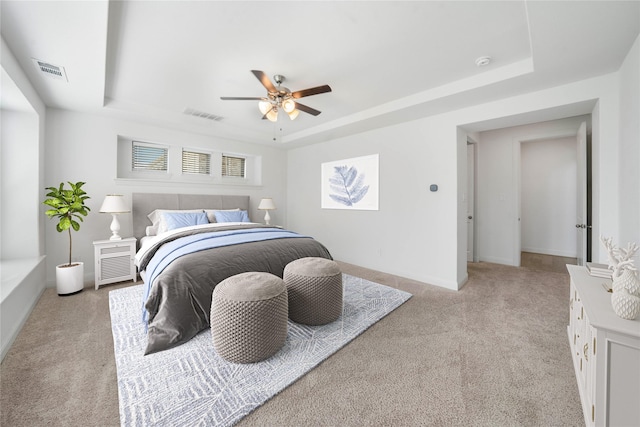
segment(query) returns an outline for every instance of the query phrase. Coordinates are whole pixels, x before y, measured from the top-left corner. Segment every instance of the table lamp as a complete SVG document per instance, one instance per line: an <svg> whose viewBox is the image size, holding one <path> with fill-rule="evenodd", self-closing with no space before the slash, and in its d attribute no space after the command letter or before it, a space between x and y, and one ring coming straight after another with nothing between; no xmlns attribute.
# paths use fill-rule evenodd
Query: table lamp
<svg viewBox="0 0 640 427"><path fill-rule="evenodd" d="M116 215L123 213L129 213L130 210L126 204L122 195L111 194L106 196L100 209L100 213L110 213L113 217L110 228L112 232L112 237L111 235L110 240L122 240L121 236L119 235L120 225Z"/></svg>
<svg viewBox="0 0 640 427"><path fill-rule="evenodd" d="M266 225L270 225L270 218L271 220L269 213L270 210L275 210L276 208L275 204L271 198L262 198L258 207L259 210L264 210L266 211L264 219Z"/></svg>

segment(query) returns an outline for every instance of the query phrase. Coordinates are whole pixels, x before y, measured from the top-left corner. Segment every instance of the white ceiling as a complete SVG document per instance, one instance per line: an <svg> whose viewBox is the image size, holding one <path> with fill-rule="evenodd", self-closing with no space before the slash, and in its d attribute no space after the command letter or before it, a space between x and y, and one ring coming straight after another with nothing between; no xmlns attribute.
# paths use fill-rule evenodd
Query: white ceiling
<svg viewBox="0 0 640 427"><path fill-rule="evenodd" d="M347 134L616 71L640 31L640 1L296 1L83 1L0 1L2 36L48 107L119 115L150 123L249 142L291 146L330 139ZM328 84L334 91L301 99L302 103L323 112L316 117L303 113L294 121L282 116L276 124L262 120L255 101L221 101L220 96L265 96L266 90L251 73L252 69L262 70L268 75L282 74L287 78L284 85L293 91ZM50 79L35 68L32 57L65 68L69 82ZM186 107L223 117L222 121L212 121L183 114ZM489 66L478 68L475 59L487 55L494 59ZM9 102L3 92L3 106Z"/></svg>

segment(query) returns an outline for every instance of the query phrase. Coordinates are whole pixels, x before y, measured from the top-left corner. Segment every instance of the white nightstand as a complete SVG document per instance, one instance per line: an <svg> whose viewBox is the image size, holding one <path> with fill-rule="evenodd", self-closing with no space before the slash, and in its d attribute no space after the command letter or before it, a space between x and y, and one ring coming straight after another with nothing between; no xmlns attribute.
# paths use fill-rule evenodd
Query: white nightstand
<svg viewBox="0 0 640 427"><path fill-rule="evenodd" d="M132 237L119 240L104 240L94 241L95 277L95 288L96 290L102 285L129 280L136 281L136 268L134 264L134 259L136 251L136 238Z"/></svg>

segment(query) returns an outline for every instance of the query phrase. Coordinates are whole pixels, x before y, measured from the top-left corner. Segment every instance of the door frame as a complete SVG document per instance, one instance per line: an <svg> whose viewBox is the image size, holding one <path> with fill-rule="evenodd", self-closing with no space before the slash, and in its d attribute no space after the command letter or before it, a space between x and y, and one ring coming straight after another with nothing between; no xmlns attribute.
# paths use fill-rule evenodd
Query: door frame
<svg viewBox="0 0 640 427"><path fill-rule="evenodd" d="M513 207L514 211L513 235L514 235L512 258L512 265L519 267L521 264L522 238L521 221L521 162L521 143L573 137L577 136L577 130L568 129L563 130L552 131L538 135L532 136L522 139L515 139L512 144L512 165L514 173L514 177L512 191L514 203ZM587 204L587 216L590 213L589 204ZM587 173L589 176L590 172L588 169ZM587 149L589 152L589 145Z"/></svg>
<svg viewBox="0 0 640 427"><path fill-rule="evenodd" d="M479 258L477 248L477 221L476 223L477 215L477 186L478 152L479 144L467 135L467 183L470 181L468 174L469 170L468 165L468 150L471 145L473 149L473 177L472 175L473 183L472 187L470 190L467 185L467 193L472 195L472 205L469 210L468 199L470 197L467 195L467 217L470 209L473 223L471 238L472 246L471 250L472 254L472 260L469 261L467 256L467 262L479 262ZM467 235L467 252L468 250L469 234ZM469 229L467 225L467 234Z"/></svg>

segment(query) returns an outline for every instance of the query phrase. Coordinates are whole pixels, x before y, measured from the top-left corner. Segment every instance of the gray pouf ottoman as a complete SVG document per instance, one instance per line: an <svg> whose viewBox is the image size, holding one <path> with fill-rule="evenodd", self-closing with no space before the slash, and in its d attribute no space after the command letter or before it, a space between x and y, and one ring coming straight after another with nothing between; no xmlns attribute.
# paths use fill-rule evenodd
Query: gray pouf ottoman
<svg viewBox="0 0 640 427"><path fill-rule="evenodd" d="M316 257L307 257L290 262L284 269L284 281L287 287L289 302L289 318L295 322L308 325L323 325L337 320L342 313L343 305L343 298L342 275L337 263L328 259Z"/></svg>
<svg viewBox="0 0 640 427"><path fill-rule="evenodd" d="M269 273L250 272L239 274L226 279L218 284L213 290L210 322L214 348L221 357L228 361L236 363L253 363L269 358L282 348L287 337L288 317L288 306L287 289L282 279Z"/></svg>

